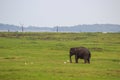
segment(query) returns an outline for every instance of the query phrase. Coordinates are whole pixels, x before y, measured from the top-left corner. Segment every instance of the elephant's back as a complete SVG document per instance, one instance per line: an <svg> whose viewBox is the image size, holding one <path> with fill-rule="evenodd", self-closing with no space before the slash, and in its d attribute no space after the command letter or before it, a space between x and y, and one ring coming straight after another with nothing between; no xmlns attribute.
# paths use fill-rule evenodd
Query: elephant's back
<svg viewBox="0 0 120 80"><path fill-rule="evenodd" d="M88 48L83 47L79 47L78 52L80 52L82 54L90 54L90 52Z"/></svg>

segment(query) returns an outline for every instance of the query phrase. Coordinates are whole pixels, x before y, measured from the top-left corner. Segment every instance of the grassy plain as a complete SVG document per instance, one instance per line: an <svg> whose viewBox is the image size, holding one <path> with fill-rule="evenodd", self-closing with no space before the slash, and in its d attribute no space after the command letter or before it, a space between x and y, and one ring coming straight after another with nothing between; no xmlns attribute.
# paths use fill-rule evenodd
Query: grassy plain
<svg viewBox="0 0 120 80"><path fill-rule="evenodd" d="M120 79L120 33L45 33L47 32L41 33L24 33L14 32L9 33L1 32L0 35L0 80L116 80ZM74 56L72 57L73 63L71 63L67 62L69 59L69 49L72 47L78 47L80 46L84 46L90 49L90 50L92 54L91 60L91 64L85 64L83 63L84 61L80 59L78 64L77 65L74 61ZM64 62L68 63L64 64Z"/></svg>

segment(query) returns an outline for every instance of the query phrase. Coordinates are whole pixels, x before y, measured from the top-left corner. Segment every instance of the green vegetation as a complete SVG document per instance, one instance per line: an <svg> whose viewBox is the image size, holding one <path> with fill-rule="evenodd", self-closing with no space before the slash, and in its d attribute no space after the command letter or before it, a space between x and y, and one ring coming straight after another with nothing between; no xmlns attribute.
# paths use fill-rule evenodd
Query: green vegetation
<svg viewBox="0 0 120 80"><path fill-rule="evenodd" d="M26 33L14 32L9 33L1 32L0 35L0 80L116 80L120 79L120 33L44 33ZM84 46L90 49L90 50L92 54L91 60L91 64L84 64L84 60L80 59L78 64L77 65L74 61L74 56L72 57L73 63L70 63L66 61L69 60L69 49L72 47L77 47L79 46ZM66 64L63 62L67 62Z"/></svg>

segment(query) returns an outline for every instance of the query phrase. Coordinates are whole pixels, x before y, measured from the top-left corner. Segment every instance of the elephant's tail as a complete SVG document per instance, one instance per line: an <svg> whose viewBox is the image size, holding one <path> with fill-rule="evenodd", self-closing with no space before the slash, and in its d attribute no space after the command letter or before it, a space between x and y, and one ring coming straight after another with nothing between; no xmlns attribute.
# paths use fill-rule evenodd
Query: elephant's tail
<svg viewBox="0 0 120 80"><path fill-rule="evenodd" d="M91 53L89 51L89 56L91 59Z"/></svg>

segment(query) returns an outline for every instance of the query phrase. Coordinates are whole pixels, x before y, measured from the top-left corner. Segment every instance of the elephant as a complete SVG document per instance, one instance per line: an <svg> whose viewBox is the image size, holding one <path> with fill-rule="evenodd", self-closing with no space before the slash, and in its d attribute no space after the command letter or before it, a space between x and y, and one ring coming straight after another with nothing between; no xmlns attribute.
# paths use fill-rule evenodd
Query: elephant
<svg viewBox="0 0 120 80"><path fill-rule="evenodd" d="M78 63L78 59L81 58L79 59L84 59L84 63L89 63L90 64L91 53L90 52L87 48L83 47L73 47L75 48L70 48L70 55L69 53L70 59L70 63L72 63L72 59L71 58L74 54L75 56L75 62Z"/></svg>

